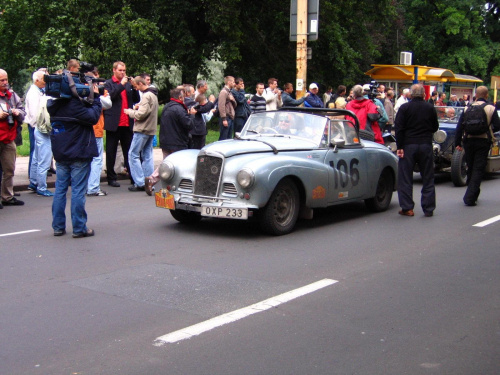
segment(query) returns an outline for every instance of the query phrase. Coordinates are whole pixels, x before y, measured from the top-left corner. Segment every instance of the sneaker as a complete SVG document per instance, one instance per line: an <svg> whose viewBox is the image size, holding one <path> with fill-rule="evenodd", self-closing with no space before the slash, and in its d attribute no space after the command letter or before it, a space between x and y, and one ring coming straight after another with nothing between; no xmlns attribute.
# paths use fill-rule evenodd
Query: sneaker
<svg viewBox="0 0 500 375"><path fill-rule="evenodd" d="M5 206L20 206L24 205L24 202L13 197L11 200L7 201L1 201L1 205L2 204Z"/></svg>
<svg viewBox="0 0 500 375"><path fill-rule="evenodd" d="M108 194L104 191L100 190L94 193L88 193L85 195L90 196L105 196Z"/></svg>
<svg viewBox="0 0 500 375"><path fill-rule="evenodd" d="M52 197L54 196L54 193L48 190L42 190L44 191L38 190L36 192L37 196Z"/></svg>
<svg viewBox="0 0 500 375"><path fill-rule="evenodd" d="M95 233L93 229L87 229L87 231L86 232L78 233L73 233L72 237L75 238L91 237L95 235Z"/></svg>
<svg viewBox="0 0 500 375"><path fill-rule="evenodd" d="M150 177L146 177L145 180L145 186L144 184L145 191L147 194L147 195L151 196L154 189L153 182L151 178Z"/></svg>
<svg viewBox="0 0 500 375"><path fill-rule="evenodd" d="M134 192L141 191L145 191L145 187L143 186L140 187L140 186L133 185L129 187L128 190Z"/></svg>
<svg viewBox="0 0 500 375"><path fill-rule="evenodd" d="M37 190L37 186L35 184L31 183L30 183L27 189L28 190L34 192L38 191Z"/></svg>

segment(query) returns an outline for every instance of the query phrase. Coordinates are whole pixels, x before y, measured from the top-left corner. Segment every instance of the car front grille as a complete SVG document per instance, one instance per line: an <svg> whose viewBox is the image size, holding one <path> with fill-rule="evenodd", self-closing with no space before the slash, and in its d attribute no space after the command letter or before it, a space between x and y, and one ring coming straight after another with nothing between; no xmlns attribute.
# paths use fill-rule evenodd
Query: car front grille
<svg viewBox="0 0 500 375"><path fill-rule="evenodd" d="M186 179L182 179L179 184L179 189L191 192L193 191L193 184L191 180Z"/></svg>
<svg viewBox="0 0 500 375"><path fill-rule="evenodd" d="M223 163L223 158L205 155L199 155L197 159L197 163L194 194L198 195L214 197L217 196L219 184Z"/></svg>
<svg viewBox="0 0 500 375"><path fill-rule="evenodd" d="M237 194L237 190L234 184L230 183L224 183L223 186L223 192L224 194L236 196Z"/></svg>

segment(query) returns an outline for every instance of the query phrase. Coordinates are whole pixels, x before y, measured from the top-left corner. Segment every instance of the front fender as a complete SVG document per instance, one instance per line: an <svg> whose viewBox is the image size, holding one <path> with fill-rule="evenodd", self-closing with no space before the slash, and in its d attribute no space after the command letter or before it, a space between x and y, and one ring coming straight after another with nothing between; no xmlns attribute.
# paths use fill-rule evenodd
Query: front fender
<svg viewBox="0 0 500 375"><path fill-rule="evenodd" d="M312 203L313 191L316 187L321 186L327 189L328 183L328 169L317 159L312 160L299 157L292 157L280 154L254 158L248 162L243 163L230 160L226 161L225 175L232 175L236 176L239 171L244 168L249 168L255 173L255 183L248 189L239 188L251 196L250 201L261 208L265 206L278 183L284 178L291 175L300 184L299 189L304 191L306 199L305 205L310 207ZM320 202L315 200L316 206L323 206Z"/></svg>

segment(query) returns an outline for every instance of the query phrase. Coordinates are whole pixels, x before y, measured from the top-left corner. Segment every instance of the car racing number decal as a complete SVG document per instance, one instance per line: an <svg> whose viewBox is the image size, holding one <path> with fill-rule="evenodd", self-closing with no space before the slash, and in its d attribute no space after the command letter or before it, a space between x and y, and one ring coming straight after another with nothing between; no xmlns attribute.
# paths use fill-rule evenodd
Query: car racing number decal
<svg viewBox="0 0 500 375"><path fill-rule="evenodd" d="M360 178L360 174L358 169L359 159L353 158L348 165L346 161L342 159L338 160L336 166L334 161L329 162L330 167L333 169L334 175L334 188L338 189L340 184L340 188L346 188L350 182L353 188L358 185Z"/></svg>

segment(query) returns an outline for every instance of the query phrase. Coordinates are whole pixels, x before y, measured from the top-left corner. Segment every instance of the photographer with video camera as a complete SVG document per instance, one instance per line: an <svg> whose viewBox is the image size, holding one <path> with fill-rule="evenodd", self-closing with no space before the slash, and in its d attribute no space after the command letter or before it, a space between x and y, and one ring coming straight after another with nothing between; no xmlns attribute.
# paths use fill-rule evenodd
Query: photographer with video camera
<svg viewBox="0 0 500 375"><path fill-rule="evenodd" d="M18 200L14 197L13 180L15 170L16 154L16 146L15 141L17 134L17 128L21 126L23 122L25 114L22 102L18 95L13 91L9 89L8 76L6 70L0 69L0 163L3 171L1 185L1 201L0 208L3 208L3 204L12 206L23 205L23 201Z"/></svg>
<svg viewBox="0 0 500 375"><path fill-rule="evenodd" d="M94 236L94 230L86 228L87 214L85 210L85 194L92 160L98 153L93 127L98 122L101 112L101 104L99 96L99 89L97 83L88 82L78 85L80 92L88 93L88 97L83 98L76 92L69 97L61 95L56 99L50 99L47 104L47 110L49 114L52 127L51 136L52 149L57 168L56 187L54 195L52 208L54 236L63 236L66 232L66 219L65 212L67 188L71 185L71 214L73 230L73 238L78 238ZM82 90L82 86L87 86L89 91ZM66 71L67 77L72 75Z"/></svg>
<svg viewBox="0 0 500 375"><path fill-rule="evenodd" d="M135 90L130 82L130 78L126 76L126 64L120 61L113 63L113 74L112 78L105 81L105 89L107 90L112 101L112 107L104 112L104 116L106 135L106 165L108 185L115 187L121 186L117 181L117 175L114 170L114 167L117 153L118 141L121 145L126 169L130 173L130 169L128 155L133 136L133 131L134 119L128 116L124 111L126 109L133 109L134 104L140 101L139 91ZM130 174L131 183L134 186L134 180Z"/></svg>

